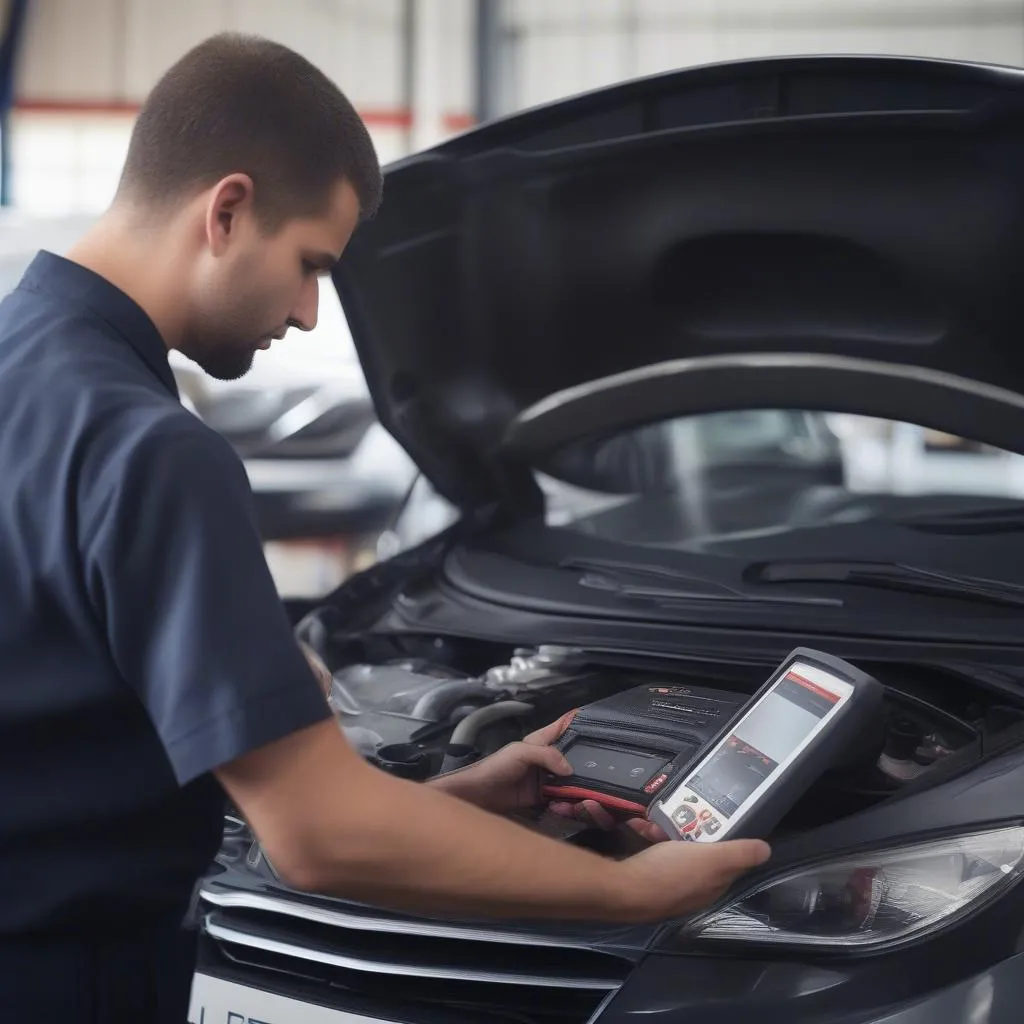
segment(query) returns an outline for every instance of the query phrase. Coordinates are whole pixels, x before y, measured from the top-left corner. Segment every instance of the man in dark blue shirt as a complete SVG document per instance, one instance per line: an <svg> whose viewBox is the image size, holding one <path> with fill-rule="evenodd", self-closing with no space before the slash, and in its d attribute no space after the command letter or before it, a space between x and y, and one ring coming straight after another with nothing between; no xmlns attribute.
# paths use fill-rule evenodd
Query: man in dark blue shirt
<svg viewBox="0 0 1024 1024"><path fill-rule="evenodd" d="M181 925L193 887L218 849L225 790L249 820L282 877L295 886L411 909L629 921L664 918L707 902L766 853L763 844L724 844L716 851L667 842L621 864L548 840L499 816L537 795L541 770L568 770L550 743L563 722L462 772L418 786L372 769L348 746L295 639L265 563L244 467L226 442L181 406L167 356L173 347L225 380L246 373L256 352L292 325L310 329L316 320L318 276L338 260L356 226L380 201L381 176L366 128L336 87L295 53L265 41L228 36L211 39L186 55L156 86L136 122L118 194L110 210L65 259L42 252L0 307L0 1004L10 1020L182 1021L185 1013L193 950Z"/></svg>

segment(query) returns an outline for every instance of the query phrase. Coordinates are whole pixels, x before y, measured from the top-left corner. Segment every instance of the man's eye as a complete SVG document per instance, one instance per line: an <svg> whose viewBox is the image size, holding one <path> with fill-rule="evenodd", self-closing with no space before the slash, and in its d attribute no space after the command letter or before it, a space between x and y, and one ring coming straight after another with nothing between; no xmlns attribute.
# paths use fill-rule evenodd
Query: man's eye
<svg viewBox="0 0 1024 1024"><path fill-rule="evenodd" d="M303 260L302 263L302 267L304 275L309 276L315 275L319 272L319 268L314 264L309 261Z"/></svg>

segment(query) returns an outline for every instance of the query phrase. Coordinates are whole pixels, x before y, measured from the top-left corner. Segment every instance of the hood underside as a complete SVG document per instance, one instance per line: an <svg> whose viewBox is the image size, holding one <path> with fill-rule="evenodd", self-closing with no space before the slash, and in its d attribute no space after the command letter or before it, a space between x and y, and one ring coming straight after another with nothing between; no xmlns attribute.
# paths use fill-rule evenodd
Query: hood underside
<svg viewBox="0 0 1024 1024"><path fill-rule="evenodd" d="M566 442L673 415L743 408L821 409L905 420L1024 452L1024 351L1018 339L1024 292L1024 73L1014 69L900 58L848 57L754 61L692 69L611 88L498 121L387 168L384 205L350 242L335 279L380 418L443 495L465 508L500 501L540 454Z"/></svg>

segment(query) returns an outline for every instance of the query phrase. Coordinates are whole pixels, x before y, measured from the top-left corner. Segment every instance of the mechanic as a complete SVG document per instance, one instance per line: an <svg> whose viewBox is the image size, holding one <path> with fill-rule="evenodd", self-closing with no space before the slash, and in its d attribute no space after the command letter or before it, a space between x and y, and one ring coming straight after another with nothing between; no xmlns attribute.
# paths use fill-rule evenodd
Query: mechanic
<svg viewBox="0 0 1024 1024"><path fill-rule="evenodd" d="M664 841L620 862L557 842L500 815L539 799L541 771L569 771L552 744L565 720L454 775L420 785L392 777L367 764L344 740L287 619L264 557L245 469L229 443L181 406L167 353L177 349L217 379L237 378L289 325L311 330L317 317L318 278L337 262L360 219L372 215L382 195L381 175L370 137L349 102L325 76L291 50L258 38L225 35L200 43L159 80L136 120L117 193L108 211L65 257L41 252L0 308L0 565L0 1001L6 1021L183 1021L196 940L182 925L195 884L218 850L226 796L243 812L284 880L293 886L418 912L631 922L661 920L704 905L769 854L765 843L740 841L713 848Z"/></svg>

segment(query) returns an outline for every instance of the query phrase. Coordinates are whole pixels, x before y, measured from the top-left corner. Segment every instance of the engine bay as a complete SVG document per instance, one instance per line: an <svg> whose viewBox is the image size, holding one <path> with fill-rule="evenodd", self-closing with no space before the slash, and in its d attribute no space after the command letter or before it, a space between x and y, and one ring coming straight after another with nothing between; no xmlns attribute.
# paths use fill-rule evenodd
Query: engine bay
<svg viewBox="0 0 1024 1024"><path fill-rule="evenodd" d="M321 652L332 674L329 702L343 731L362 756L387 772L418 781L468 765L571 711L642 685L711 687L745 700L762 684L773 666L730 665L719 662L691 662L684 668L652 659L600 656L557 645L515 650L436 639L405 650L373 650L374 658L351 658L352 652ZM974 762L983 752L986 737L1024 719L1024 708L1014 706L958 673L922 666L895 663L870 665L871 672L885 687L884 718L876 735L866 736L853 757L823 775L772 834L799 832L855 813L913 787L924 786L940 766ZM559 836L573 842L590 843L585 826L560 829ZM596 843L607 849L607 836Z"/></svg>

